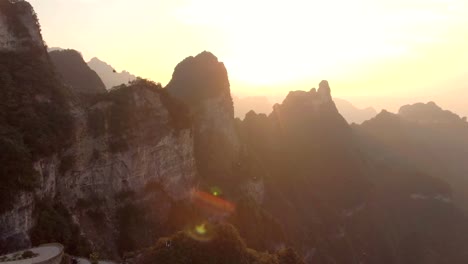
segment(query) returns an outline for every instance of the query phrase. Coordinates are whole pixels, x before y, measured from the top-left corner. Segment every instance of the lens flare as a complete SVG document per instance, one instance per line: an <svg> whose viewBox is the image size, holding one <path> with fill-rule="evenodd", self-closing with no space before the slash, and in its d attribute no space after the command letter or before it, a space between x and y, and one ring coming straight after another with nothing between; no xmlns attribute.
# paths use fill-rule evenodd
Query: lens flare
<svg viewBox="0 0 468 264"><path fill-rule="evenodd" d="M197 225L195 228L195 232L200 235L204 235L208 232L207 231L205 224L200 224L202 225Z"/></svg>
<svg viewBox="0 0 468 264"><path fill-rule="evenodd" d="M232 203L219 197L213 193L214 194L207 193L202 191L194 190L192 193L192 200L198 208L209 214L213 216L226 216L233 213L235 210L235 205Z"/></svg>
<svg viewBox="0 0 468 264"><path fill-rule="evenodd" d="M187 231L186 232L191 238L198 241L205 242L209 241L213 239L215 235L212 225L206 222L198 225L193 226L189 227Z"/></svg>
<svg viewBox="0 0 468 264"><path fill-rule="evenodd" d="M210 190L212 195L216 196L220 196L222 195L222 191L221 188L220 188L216 186L212 187Z"/></svg>

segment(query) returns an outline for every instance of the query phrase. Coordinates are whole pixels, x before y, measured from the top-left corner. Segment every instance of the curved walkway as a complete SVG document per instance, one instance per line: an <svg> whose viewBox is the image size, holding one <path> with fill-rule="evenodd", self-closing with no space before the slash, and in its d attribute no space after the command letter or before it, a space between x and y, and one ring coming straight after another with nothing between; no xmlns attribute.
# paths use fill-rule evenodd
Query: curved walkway
<svg viewBox="0 0 468 264"><path fill-rule="evenodd" d="M52 243L50 244L46 244L38 246L38 247L20 251L2 256L3 257L11 258L15 256L19 256L26 251L30 251L38 255L32 258L16 260L0 262L0 264L56 264L60 263L63 256L63 252L64 248L63 245L56 243Z"/></svg>

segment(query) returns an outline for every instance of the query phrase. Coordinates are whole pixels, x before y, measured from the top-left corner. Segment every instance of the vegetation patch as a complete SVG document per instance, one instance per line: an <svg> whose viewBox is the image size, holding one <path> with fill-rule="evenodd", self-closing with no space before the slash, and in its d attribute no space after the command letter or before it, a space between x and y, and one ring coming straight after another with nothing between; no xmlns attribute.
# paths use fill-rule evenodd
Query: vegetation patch
<svg viewBox="0 0 468 264"><path fill-rule="evenodd" d="M14 254L13 256L7 257L9 256L4 256L0 257L0 262L16 261L21 260L33 258L39 255L29 250L26 250L26 251Z"/></svg>
<svg viewBox="0 0 468 264"><path fill-rule="evenodd" d="M151 231L144 227L150 226L147 221L144 210L140 207L134 203L127 203L117 209L116 214L117 227L118 231L117 242L118 249L121 254L125 252L132 251L143 247L149 244L149 241L152 241Z"/></svg>
<svg viewBox="0 0 468 264"><path fill-rule="evenodd" d="M19 38L25 38L27 39L31 37L28 29L21 20L20 15L28 15L32 17L35 24L40 31L41 28L37 18L37 15L32 7L28 2L21 0L7 0L0 2L0 10L2 14L5 18L9 29L11 31Z"/></svg>
<svg viewBox="0 0 468 264"><path fill-rule="evenodd" d="M127 84L123 84L112 89L106 94L98 95L94 96L93 105L102 102L106 102L110 105L106 110L93 109L88 112L88 126L93 136L96 137L101 136L108 132L109 140L109 147L112 152L120 152L128 150L129 146L135 134L140 134L146 142L153 139L162 133L154 133L155 130L167 130L167 125L176 130L187 129L191 127L191 118L188 109L185 104L170 96L168 92L159 84L140 78ZM149 104L137 104L138 97L141 90L148 91L155 94L169 113L169 120L168 124L163 124L160 116L161 112ZM106 125L108 126L106 131Z"/></svg>
<svg viewBox="0 0 468 264"><path fill-rule="evenodd" d="M143 252L137 261L142 264L157 263L196 263L213 264L218 263L231 264L248 264L252 263L277 264L299 264L304 263L294 250L290 249L286 249L275 253L262 253L248 248L233 225L223 224L216 225L207 225L206 228L197 231L189 230L180 232L170 237L160 239L155 246Z"/></svg>
<svg viewBox="0 0 468 264"><path fill-rule="evenodd" d="M36 224L31 230L30 235L32 244L42 244L56 242L63 244L65 247L65 251L73 255L82 256L88 256L91 251L89 242L81 235L79 226L74 223L71 215L67 209L60 203L55 203L50 200L37 201L35 212L34 214L37 220Z"/></svg>
<svg viewBox="0 0 468 264"><path fill-rule="evenodd" d="M2 127L0 126L1 135L0 136L0 164L3 164L0 168L0 214L5 211L11 209L13 202L20 191L32 191L37 184L36 172L33 170L31 154L19 135L18 136L14 130L2 130Z"/></svg>
<svg viewBox="0 0 468 264"><path fill-rule="evenodd" d="M70 154L63 156L60 162L59 168L58 168L60 175L63 175L73 167L75 163L75 156L74 156Z"/></svg>
<svg viewBox="0 0 468 264"><path fill-rule="evenodd" d="M105 127L106 117L104 112L98 109L93 109L88 112L88 116L87 121L90 132L92 136L96 138L105 134Z"/></svg>
<svg viewBox="0 0 468 264"><path fill-rule="evenodd" d="M135 192L131 190L123 190L125 191L121 191L116 194L115 193L115 197L116 201L121 202L123 202L133 198L135 198Z"/></svg>

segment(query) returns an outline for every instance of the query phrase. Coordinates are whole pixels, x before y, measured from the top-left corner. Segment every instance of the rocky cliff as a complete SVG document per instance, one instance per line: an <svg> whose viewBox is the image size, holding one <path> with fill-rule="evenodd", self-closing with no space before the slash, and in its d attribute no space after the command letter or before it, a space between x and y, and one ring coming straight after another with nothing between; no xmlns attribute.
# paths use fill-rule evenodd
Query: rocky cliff
<svg viewBox="0 0 468 264"><path fill-rule="evenodd" d="M84 237L92 247L108 256L118 256L119 238L128 234L117 228L124 228L123 217L129 208L138 208L155 199L160 203L158 218L162 227L170 219L171 205L189 197L196 173L192 124L187 112L182 104L173 99L159 85L143 80L137 80L128 85L122 85L107 93L96 74L89 69L76 51L60 51L52 56L52 63L43 44L35 14L29 4L23 1L2 1L0 6L3 35L2 40L11 43L0 48L1 94L5 101L1 104L0 127L2 134L0 141L3 150L0 158L2 165L1 181L0 240L0 252L28 246L32 243L40 243L53 239L65 244L78 255L79 250L70 248L79 241L68 240L67 232L71 232L72 238ZM82 93L89 95L85 104L75 96ZM96 81L90 86L88 76L81 73L93 73ZM50 228L56 225L57 232ZM65 231L64 226L72 228Z"/></svg>
<svg viewBox="0 0 468 264"><path fill-rule="evenodd" d="M56 76L45 49L40 33L39 25L35 14L32 8L26 1L1 1L0 6L0 23L2 34L0 42L0 96L3 100L0 106L0 130L2 134L0 141L1 154L0 159L2 166L0 177L0 244L2 249L19 246L25 246L29 245L28 230L35 224L32 216L34 208L34 192L39 196L44 196L49 191L37 187L41 182L45 182L36 169L35 162L44 157L51 157L70 142L71 128L71 119L70 110L72 105L68 90L62 85Z"/></svg>
<svg viewBox="0 0 468 264"><path fill-rule="evenodd" d="M223 188L229 186L236 181L234 171L239 161L240 144L235 125L233 104L230 92L230 86L226 68L213 54L205 51L194 57L188 57L176 66L171 80L166 88L172 96L181 100L189 107L194 123L195 151L198 171L206 187L219 186Z"/></svg>

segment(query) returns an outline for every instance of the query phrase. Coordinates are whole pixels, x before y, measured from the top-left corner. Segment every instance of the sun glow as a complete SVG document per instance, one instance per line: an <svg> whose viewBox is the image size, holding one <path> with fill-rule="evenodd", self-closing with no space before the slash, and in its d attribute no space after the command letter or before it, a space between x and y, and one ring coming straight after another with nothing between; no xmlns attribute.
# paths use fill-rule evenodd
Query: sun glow
<svg viewBox="0 0 468 264"><path fill-rule="evenodd" d="M454 12L455 8L465 8L461 1L440 0L424 1L419 0L375 1L366 0L348 1L335 0L327 1L253 1L242 0L228 3L214 0L201 0L199 1L184 1L176 14L179 20L195 28L211 28L223 42L222 59L228 68L231 79L235 85L252 88L260 86L289 86L302 83L301 89L310 89L309 85L319 79L339 80L373 72L378 68L377 77L384 72L394 70L395 61L411 64L431 51L430 46L441 44L449 32L442 25L457 26L461 21L459 12ZM423 68L431 66L419 65Z"/></svg>
<svg viewBox="0 0 468 264"><path fill-rule="evenodd" d="M138 75L166 84L171 78L173 67L185 57L197 54L204 50L212 51L227 66L233 94L262 95L298 89L308 90L321 79L328 79L332 82L334 94L359 94L394 93L407 94L409 87L414 94L439 81L466 73L468 35L462 34L468 26L468 5L465 0L358 0L354 1L342 0L316 1L293 0L289 1L246 0L230 1L208 0L187 0L165 1L140 0L135 3L121 0L112 1L74 0L67 1L67 5L60 4L55 0L30 0L37 7L46 41L52 46L78 49L88 57L97 56L115 66L117 70L126 69ZM139 14L131 19L122 19L123 14Z"/></svg>

